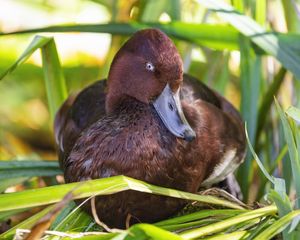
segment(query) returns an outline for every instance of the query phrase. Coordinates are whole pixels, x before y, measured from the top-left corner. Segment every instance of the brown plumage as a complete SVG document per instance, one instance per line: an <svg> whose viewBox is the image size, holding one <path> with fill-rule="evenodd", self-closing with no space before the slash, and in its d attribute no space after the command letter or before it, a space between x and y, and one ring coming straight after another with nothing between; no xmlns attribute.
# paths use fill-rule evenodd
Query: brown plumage
<svg viewBox="0 0 300 240"><path fill-rule="evenodd" d="M181 59L172 41L160 31L155 29L148 29L136 33L120 50L115 57L107 80L99 81L81 91L76 98L72 96L66 101L57 114L55 121L55 133L60 155L60 163L63 170L66 182L72 182L120 175L124 175L139 179L154 184L190 192L196 192L201 185L209 186L222 180L237 167L243 159L245 150L245 140L243 124L238 112L228 101L191 76L183 75ZM180 200L130 191L96 198L97 213L100 219L111 227L124 227L126 217L130 214L133 222L153 222L172 215L183 206L184 202ZM167 109L159 99L167 91L170 96L174 97L176 105L169 103ZM180 90L181 102L176 101L176 95ZM172 116L176 116L176 120L172 121ZM85 209L89 211L87 204Z"/></svg>

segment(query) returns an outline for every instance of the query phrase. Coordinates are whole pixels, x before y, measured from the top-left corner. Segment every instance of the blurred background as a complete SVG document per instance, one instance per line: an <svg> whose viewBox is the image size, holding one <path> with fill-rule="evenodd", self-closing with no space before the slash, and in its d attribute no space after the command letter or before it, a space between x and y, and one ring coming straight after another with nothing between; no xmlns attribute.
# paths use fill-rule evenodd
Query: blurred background
<svg viewBox="0 0 300 240"><path fill-rule="evenodd" d="M208 10L195 0L63 0L0 0L0 32L7 33L26 29L39 28L55 25L104 24L110 22L133 23L146 23L151 22L168 24L177 23L190 23L190 30L198 24L210 25L207 35L216 35L215 39L209 38L197 41L184 41L177 38L173 39L183 59L185 71L196 77L224 95L239 109L247 122L250 139L268 170L280 176L290 174L290 168L283 170L282 165L287 151L278 120L277 114L272 105L273 96L277 97L285 108L291 105L299 106L299 83L292 74L283 69L277 59L270 56L243 36L215 13ZM55 151L51 120L48 108L40 51L36 51L28 60L0 82L0 160L58 160ZM69 93L75 92L96 80L106 77L113 56L128 36L119 35L116 30L108 28L108 33L87 33L79 32L57 33L43 31L40 35L54 37L66 80ZM246 15L253 18L266 30L290 34L285 37L299 55L300 7L300 0L244 0L233 0L227 2ZM250 202L263 196L266 182L261 176L255 163L249 155L246 162L239 171L237 175L245 197ZM4 72L22 53L36 34L0 35L0 73ZM181 28L182 35L186 29ZM172 37L177 34L173 31Z"/></svg>

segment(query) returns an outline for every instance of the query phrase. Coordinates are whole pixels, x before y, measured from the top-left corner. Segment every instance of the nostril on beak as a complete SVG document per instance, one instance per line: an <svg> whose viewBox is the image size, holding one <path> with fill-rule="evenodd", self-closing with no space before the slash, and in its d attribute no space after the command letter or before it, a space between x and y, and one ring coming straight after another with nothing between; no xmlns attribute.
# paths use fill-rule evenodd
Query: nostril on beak
<svg viewBox="0 0 300 240"><path fill-rule="evenodd" d="M193 141L196 137L196 133L191 129L186 129L184 132L184 140L188 141L189 142Z"/></svg>

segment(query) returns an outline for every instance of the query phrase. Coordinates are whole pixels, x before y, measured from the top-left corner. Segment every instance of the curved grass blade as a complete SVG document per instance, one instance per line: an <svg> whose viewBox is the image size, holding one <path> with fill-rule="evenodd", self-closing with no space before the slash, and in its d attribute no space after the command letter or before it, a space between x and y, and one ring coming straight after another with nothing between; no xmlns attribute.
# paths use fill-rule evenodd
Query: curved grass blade
<svg viewBox="0 0 300 240"><path fill-rule="evenodd" d="M24 221L5 232L0 235L0 239L11 239L12 237L15 233L17 229L30 229L37 221L50 212L53 208L53 206L49 206L36 214L28 218Z"/></svg>
<svg viewBox="0 0 300 240"><path fill-rule="evenodd" d="M279 192L271 189L269 193L268 194L268 199L272 200L276 205L278 209L278 213L280 217L281 217L291 212L292 211L292 207L288 197L285 192L280 194ZM278 182L278 178L276 178L277 180Z"/></svg>
<svg viewBox="0 0 300 240"><path fill-rule="evenodd" d="M127 234L121 239L132 240L136 239L143 240L147 240L149 239L162 240L170 239L175 240L183 240L183 238L179 236L178 235L162 229L153 225L147 224L137 224L128 229ZM120 239L116 237L112 239Z"/></svg>
<svg viewBox="0 0 300 240"><path fill-rule="evenodd" d="M274 182L274 177L270 175L263 165L259 158L255 152L251 143L249 139L248 133L247 130L244 132L246 133L246 137L248 144L250 150L259 167L264 174L267 179L272 183L274 184L275 180ZM246 130L247 128L247 127L245 124L245 128Z"/></svg>
<svg viewBox="0 0 300 240"><path fill-rule="evenodd" d="M262 78L261 71L262 73L261 64L262 59L261 56L255 54L251 46L250 39L246 38L245 36L241 36L240 41L240 46L241 58L240 65L241 73L240 77L241 85L241 111L243 118L247 123L249 127L249 138L251 142L254 142L255 135L255 131L257 124L258 102L260 91L260 87ZM248 170L252 168L251 167L252 159L249 150L246 154L245 160L238 169L237 176L240 183L241 188L244 198L248 200L248 193L249 185L253 177L253 173Z"/></svg>
<svg viewBox="0 0 300 240"><path fill-rule="evenodd" d="M284 146L280 151L269 170L270 173L273 174L279 164L283 159L287 153L288 149L287 145L284 145ZM263 178L262 180L261 178L261 183L259 187L259 190L257 195L257 199L261 199L264 193L264 189L265 189L267 182L268 184L268 180L267 178Z"/></svg>
<svg viewBox="0 0 300 240"><path fill-rule="evenodd" d="M23 177L19 178L14 178L4 179L1 181L0 182L0 193L4 192L8 187L17 185L27 180L29 178L27 177Z"/></svg>
<svg viewBox="0 0 300 240"><path fill-rule="evenodd" d="M270 239L276 235L284 230L290 223L294 218L300 215L300 210L295 210L284 216L275 222L265 230L257 236L254 240L265 240Z"/></svg>
<svg viewBox="0 0 300 240"><path fill-rule="evenodd" d="M42 37L36 36L38 37L35 37L27 48L17 60L14 64L9 67L6 71L1 74L0 75L0 80L1 80L7 75L13 71L20 65L26 61L36 50L42 47L50 41L50 38Z"/></svg>
<svg viewBox="0 0 300 240"><path fill-rule="evenodd" d="M285 139L287 143L292 169L293 180L295 185L296 194L297 196L296 204L299 208L300 204L300 158L299 160L300 155L298 151L296 143L296 138L295 140L293 130L291 127L286 116L276 99L275 100L276 107L280 117L283 127ZM300 130L294 128L295 132ZM294 134L299 134L298 132Z"/></svg>
<svg viewBox="0 0 300 240"><path fill-rule="evenodd" d="M170 225L183 223L197 220L209 217L224 216L232 216L249 211L247 210L243 210L223 209L218 209L216 210L204 210L189 214L165 220L155 223L156 226L162 227Z"/></svg>
<svg viewBox="0 0 300 240"><path fill-rule="evenodd" d="M0 161L0 181L2 181L6 179L17 178L25 178L39 176L55 176L61 174L62 174L62 172L59 167L58 162L54 161L16 161L10 160L12 161Z"/></svg>
<svg viewBox="0 0 300 240"><path fill-rule="evenodd" d="M264 167L262 163L257 155L254 150L249 140L248 134L246 130L246 138L248 142L248 145L252 154L254 157L259 167L264 174L267 179L274 185L274 190L270 190L268 197L275 203L278 209L279 216L282 216L289 213L292 210L290 202L286 194L286 189L284 180L280 178L275 178L269 174L267 170Z"/></svg>
<svg viewBox="0 0 300 240"><path fill-rule="evenodd" d="M249 232L247 231L234 231L236 232L228 233L221 234L211 237L205 239L207 240L232 240L247 239L248 235L249 237Z"/></svg>
<svg viewBox="0 0 300 240"><path fill-rule="evenodd" d="M299 109L295 107L291 106L285 111L286 113L286 114L295 120L299 122L300 122L300 109Z"/></svg>
<svg viewBox="0 0 300 240"><path fill-rule="evenodd" d="M50 37L36 36L24 52L16 62L12 65L2 74L0 74L0 80L4 78L8 74L12 72L18 66L27 60L31 55L35 51L40 48L42 51L42 56L44 73L47 95L50 112L53 121L55 113L67 96L67 92L66 83L62 71L61 66L55 44L54 39Z"/></svg>
<svg viewBox="0 0 300 240"><path fill-rule="evenodd" d="M271 205L266 207L247 212L230 218L217 223L212 224L199 228L182 232L182 233L178 234L185 239L193 239L212 234L223 230L236 225L250 220L259 219L263 217L275 214L277 211L277 209L275 205Z"/></svg>
<svg viewBox="0 0 300 240"><path fill-rule="evenodd" d="M217 217L219 218L209 218L193 221L184 223L176 224L171 225L163 226L160 228L170 231L181 231L186 230L192 228L199 227L214 223L220 221L221 221L227 217L221 216Z"/></svg>
<svg viewBox="0 0 300 240"><path fill-rule="evenodd" d="M211 0L209 1L201 0L196 1L210 10L217 13L220 17L227 21L233 26L240 32L244 35L250 38L253 43L254 43L262 49L267 53L277 58L285 68L291 71L295 76L300 81L300 55L295 51L291 45L285 44L277 35L268 33L267 34L266 30L251 18L247 16L242 14L232 7L223 1L217 0Z"/></svg>
<svg viewBox="0 0 300 240"><path fill-rule="evenodd" d="M106 178L77 183L73 183L28 190L13 193L9 193L0 195L0 212L5 211L40 206L57 202L61 200L68 192L73 191L74 197L75 199L84 198L97 195L105 195L127 190L134 190L142 192L155 194L190 200L199 201L204 203L222 206L235 209L243 209L242 207L236 204L211 196L199 195L162 187L156 186L137 180L124 176L116 176L114 177Z"/></svg>
<svg viewBox="0 0 300 240"><path fill-rule="evenodd" d="M254 228L249 231L249 236L248 234L246 240L252 240L259 234L269 226L274 223L275 219L270 216L263 219L263 220L259 222L260 223L256 225L258 226Z"/></svg>
<svg viewBox="0 0 300 240"><path fill-rule="evenodd" d="M67 91L66 82L62 70L55 43L53 38L50 38L50 41L41 48L45 83L47 94L49 108L52 121L53 122L56 112L67 97Z"/></svg>
<svg viewBox="0 0 300 240"><path fill-rule="evenodd" d="M221 50L225 49L234 50L238 50L238 41L239 33L234 28L230 26L206 24L198 24L178 22L174 22L166 24L160 23L142 23L132 22L130 23L118 23L96 24L65 25L52 26L48 27L33 29L19 31L8 33L0 33L1 36L16 34L30 33L53 32L83 32L106 33L122 35L130 35L139 30L147 28L156 28L160 29L170 36L190 42Z"/></svg>
<svg viewBox="0 0 300 240"><path fill-rule="evenodd" d="M258 141L262 132L264 126L268 115L269 115L270 110L273 102L274 96L277 96L277 94L283 81L287 71L283 68L280 68L273 81L269 87L262 100L262 102L259 108L258 116L257 121L257 125L255 137L256 137L255 142L255 146L259 145L258 144Z"/></svg>
<svg viewBox="0 0 300 240"><path fill-rule="evenodd" d="M24 211L26 211L26 209L19 209L17 210L8 211L2 212L0 214L0 223L2 223L4 221L9 219L10 217L15 215Z"/></svg>

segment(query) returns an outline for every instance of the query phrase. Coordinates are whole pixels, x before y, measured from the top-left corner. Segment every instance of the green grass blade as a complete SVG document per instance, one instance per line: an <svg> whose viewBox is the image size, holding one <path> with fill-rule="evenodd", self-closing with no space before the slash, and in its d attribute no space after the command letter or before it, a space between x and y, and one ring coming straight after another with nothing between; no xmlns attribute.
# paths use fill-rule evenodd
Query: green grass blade
<svg viewBox="0 0 300 240"><path fill-rule="evenodd" d="M67 97L67 93L66 82L63 74L54 39L51 38L51 40L41 48L44 74L45 83L50 113L53 122L56 112Z"/></svg>
<svg viewBox="0 0 300 240"><path fill-rule="evenodd" d="M160 228L170 231L181 231L187 229L203 226L214 223L220 221L221 221L227 217L221 216L217 217L219 218L208 218L200 220L193 221L184 223L176 224L171 225L163 226Z"/></svg>
<svg viewBox="0 0 300 240"><path fill-rule="evenodd" d="M129 23L119 23L97 24L68 25L53 26L42 28L26 30L8 33L0 33L0 36L10 35L14 34L48 32L85 32L106 33L122 35L128 36L141 29L153 27L160 29L170 36L173 37L190 42L221 50L225 49L234 50L238 50L238 39L239 33L234 28L230 26L206 24L198 24L179 22L174 22L165 24L159 23L142 23L133 22Z"/></svg>
<svg viewBox="0 0 300 240"><path fill-rule="evenodd" d="M36 36L24 52L16 62L11 66L2 74L0 76L0 80L10 73L18 66L28 59L37 49L41 48L42 52L43 67L44 71L46 87L47 94L50 114L53 121L55 113L67 96L67 92L65 80L63 75L56 48L53 38L46 37L40 36Z"/></svg>
<svg viewBox="0 0 300 240"><path fill-rule="evenodd" d="M50 39L45 37L37 36L36 36L29 45L26 49L14 64L9 67L6 71L1 74L0 75L0 80L1 80L7 75L13 71L20 65L26 61L36 50L42 47L50 41Z"/></svg>
<svg viewBox="0 0 300 240"><path fill-rule="evenodd" d="M26 211L26 208L25 210L23 209L19 209L17 210L9 211L1 212L0 215L0 224L3 220L4 221L15 215L24 211Z"/></svg>
<svg viewBox="0 0 300 240"><path fill-rule="evenodd" d="M2 33L0 31L0 36L30 33L53 32L83 32L106 33L122 35L128 36L141 29L154 27L160 29L170 36L200 45L210 47L219 50L229 49L230 50L239 50L239 33L234 27L218 24L208 24L204 23L198 24L193 23L175 22L170 23L140 23L136 22L126 23L90 24L65 25L61 25L32 29L23 30L12 32ZM280 44L294 52L298 52L300 50L300 46L298 43L300 39L300 35L296 33L290 33L286 34L273 32L265 32L265 35L277 39Z"/></svg>
<svg viewBox="0 0 300 240"><path fill-rule="evenodd" d="M296 142L298 155L298 164L300 161L300 133L299 128L296 127L294 123L293 126L294 124L294 130ZM300 196L297 192L297 197L298 201L296 201L296 207L299 208L300 208L300 199L299 201ZM300 174L298 173L300 172L296 173L296 174ZM298 179L294 179L295 181Z"/></svg>
<svg viewBox="0 0 300 240"><path fill-rule="evenodd" d="M161 14L162 14L169 4L169 1L167 0L162 0L158 1L154 0L148 0L146 1L141 1L143 5L143 6L140 7L140 11L141 11L139 19L140 22L147 22L158 21Z"/></svg>
<svg viewBox="0 0 300 240"><path fill-rule="evenodd" d="M292 0L287 0L289 1L284 0L282 1L281 1L284 11L285 19L287 26L288 30L292 32L299 32L300 30L300 22L296 7L298 7L297 2L298 1Z"/></svg>
<svg viewBox="0 0 300 240"><path fill-rule="evenodd" d="M271 175L277 168L280 163L283 159L287 153L288 149L287 145L285 145L281 150L277 157L276 158L271 166L269 171ZM261 183L259 187L260 187L259 192L258 190L257 198L260 199L263 195L265 187L268 181L268 179L266 178L262 179L261 178Z"/></svg>
<svg viewBox="0 0 300 240"><path fill-rule="evenodd" d="M1 181L0 182L0 193L4 192L8 187L16 185L21 183L27 180L29 178L27 177L22 177L20 178L16 178L4 179Z"/></svg>
<svg viewBox="0 0 300 240"><path fill-rule="evenodd" d="M270 206L258 209L245 213L233 217L222 221L217 223L211 224L210 225L195 229L182 232L181 234L179 235L185 239L193 239L215 233L236 225L237 224L251 220L256 219L257 219L270 215L274 214L278 211L277 210L276 206L272 205L273 206Z"/></svg>
<svg viewBox="0 0 300 240"><path fill-rule="evenodd" d="M273 216L268 216L270 217L267 217L261 221L260 222L256 228L250 230L249 233L249 235L244 239L251 240L252 240L259 234L274 222L274 218L271 217Z"/></svg>
<svg viewBox="0 0 300 240"><path fill-rule="evenodd" d="M260 92L261 76L261 57L254 54L251 44L250 40L243 36L242 35L240 41L241 61L240 65L241 73L241 110L243 118L247 123L248 127L250 141L254 143L257 122L258 106L258 101ZM251 169L252 159L250 153L248 152L245 159L244 163L240 167L238 171L238 179L241 184L241 188L245 199L248 199L248 194L249 184L252 178L252 173L248 170Z"/></svg>
<svg viewBox="0 0 300 240"><path fill-rule="evenodd" d="M169 8L168 11L167 11L173 21L180 21L181 19L181 1L179 0L172 0L172 4L169 4Z"/></svg>
<svg viewBox="0 0 300 240"><path fill-rule="evenodd" d="M186 228L197 227L205 225L219 221L245 212L249 210L243 210L223 209L219 209L217 210L203 210L193 213L173 218L165 220L162 221L154 224L155 225L167 230L172 231L182 230Z"/></svg>
<svg viewBox="0 0 300 240"><path fill-rule="evenodd" d="M96 224L92 218L92 217L82 210L77 206L76 206L74 202L71 202L67 207L63 209L61 213L57 216L50 229L55 231L66 232L81 232L94 231L94 229L98 230L99 232L100 228Z"/></svg>
<svg viewBox="0 0 300 240"><path fill-rule="evenodd" d="M259 167L264 174L267 179L274 184L274 177L270 175L263 165L259 158L255 152L249 138L247 130L246 131L246 137L248 144L250 150ZM245 128L247 129L247 125Z"/></svg>
<svg viewBox="0 0 300 240"><path fill-rule="evenodd" d="M125 239L123 238L119 238L117 237L123 234L113 233L104 233L92 234L85 236L81 233L75 233L72 235L71 233L69 237L57 237L52 239L58 240L69 240L73 239L88 240L110 240L114 239L118 240ZM115 239L114 236L117 236ZM48 240L48 238L46 239ZM51 239L53 238L49 238Z"/></svg>
<svg viewBox="0 0 300 240"><path fill-rule="evenodd" d="M247 238L249 235L250 234L246 231L234 231L236 232L229 233L225 233L214 236L213 237L205 238L207 240L232 240L247 239Z"/></svg>
<svg viewBox="0 0 300 240"><path fill-rule="evenodd" d="M277 96L277 94L283 81L286 74L286 69L282 68L280 68L273 81L271 84L268 88L267 92L265 93L260 106L258 115L257 124L255 146L259 145L257 144L261 134L267 118L270 112L271 106L273 102L274 96Z"/></svg>
<svg viewBox="0 0 300 240"><path fill-rule="evenodd" d="M293 180L295 185L295 188L297 196L296 205L300 207L300 162L299 155L295 141L293 132L291 127L286 116L276 99L275 100L276 107L280 117L283 127L285 139L287 143L288 147L290 160L292 169ZM295 129L293 130L297 131L299 130Z"/></svg>
<svg viewBox="0 0 300 240"><path fill-rule="evenodd" d="M230 216L239 214L249 210L242 210L222 209L218 209L216 210L204 210L197 212L181 216L165 220L155 223L155 225L161 227L169 225L178 224L193 221L209 217L224 216Z"/></svg>
<svg viewBox="0 0 300 240"><path fill-rule="evenodd" d="M300 109L299 109L295 107L291 106L286 110L286 114L295 120L299 122L300 122Z"/></svg>
<svg viewBox="0 0 300 240"><path fill-rule="evenodd" d="M253 239L258 240L265 240L270 239L276 235L284 230L290 223L294 218L300 215L300 210L295 210L297 211L293 211L288 214L284 216L278 220L273 224L261 233L255 238Z"/></svg>
<svg viewBox="0 0 300 240"><path fill-rule="evenodd" d="M284 180L279 178L275 178L269 174L267 170L265 168L257 155L254 150L249 140L248 134L246 130L246 136L250 150L256 161L261 170L269 181L273 183L275 190L271 189L268 195L268 196L276 205L278 209L279 215L279 216L283 216L288 213L292 210L290 202L286 194L285 184ZM284 232L284 235L286 235L286 232Z"/></svg>
<svg viewBox="0 0 300 240"><path fill-rule="evenodd" d="M293 210L292 209L291 203L286 193L286 185L285 180L284 180L280 178L274 178L274 190L271 189L268 194L268 198L273 201L276 205L278 209L278 213L279 217L282 217L286 215ZM283 234L283 238L284 240L293 239L292 236L294 233L289 235L287 229L285 229L282 234Z"/></svg>
<svg viewBox="0 0 300 240"><path fill-rule="evenodd" d="M105 195L127 190L133 190L178 198L192 200L210 204L223 205L221 206L237 209L243 209L239 205L223 200L217 198L212 196L200 195L189 193L167 188L156 186L124 176L116 176L114 177L106 178L77 183L73 183L54 186L46 187L38 189L28 190L13 193L9 193L0 195L0 212L31 207L40 206L57 202L61 200L68 192L73 191L74 199L84 198L96 195Z"/></svg>
<svg viewBox="0 0 300 240"><path fill-rule="evenodd" d="M158 240L164 240L168 239L177 240L183 240L183 238L179 236L178 235L165 230L159 228L153 225L147 224L137 224L133 226L128 230L128 233L125 239L128 240L132 240L136 239L143 240L153 239Z"/></svg>
<svg viewBox="0 0 300 240"><path fill-rule="evenodd" d="M300 79L300 55L289 45L283 43L279 37L273 34L268 34L264 28L259 25L259 24L249 17L238 12L231 6L220 0L212 0L208 1L202 0L198 0L198 2L212 11L216 12L220 17L227 21L233 26L240 32L244 35L250 38L252 42L253 42L269 54L277 58L285 68L289 70L294 74L297 79Z"/></svg>
<svg viewBox="0 0 300 240"><path fill-rule="evenodd" d="M62 174L62 172L59 167L58 162L54 161L0 161L0 181L2 181L6 179L17 178L24 178L39 176L53 176L57 175Z"/></svg>
<svg viewBox="0 0 300 240"><path fill-rule="evenodd" d="M245 9L244 4L244 0L231 0L232 4L235 8L236 9L241 12L244 12L244 7Z"/></svg>
<svg viewBox="0 0 300 240"><path fill-rule="evenodd" d="M36 214L28 218L24 221L11 228L7 231L3 233L0 235L0 239L11 239L15 233L17 229L29 229L34 226L36 222L48 213L53 209L53 206L49 206Z"/></svg>
<svg viewBox="0 0 300 240"><path fill-rule="evenodd" d="M268 194L268 198L272 200L276 205L278 209L278 213L280 217L281 217L287 214L292 211L292 207L288 197L284 191L284 194L277 193L279 192L271 189Z"/></svg>
<svg viewBox="0 0 300 240"><path fill-rule="evenodd" d="M266 22L267 3L267 0L258 0L260 1L255 1L256 6L254 7L256 7L255 12L255 18L256 22L262 26L264 26Z"/></svg>

